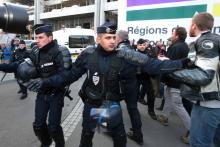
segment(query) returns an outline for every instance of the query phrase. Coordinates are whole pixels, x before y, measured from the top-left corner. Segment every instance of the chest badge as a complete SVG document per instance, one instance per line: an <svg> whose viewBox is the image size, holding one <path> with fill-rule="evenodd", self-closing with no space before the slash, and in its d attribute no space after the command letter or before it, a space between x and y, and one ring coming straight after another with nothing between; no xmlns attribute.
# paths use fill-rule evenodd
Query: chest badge
<svg viewBox="0 0 220 147"><path fill-rule="evenodd" d="M97 72L95 72L92 78L94 85L97 85L99 83L100 77L99 77Z"/></svg>

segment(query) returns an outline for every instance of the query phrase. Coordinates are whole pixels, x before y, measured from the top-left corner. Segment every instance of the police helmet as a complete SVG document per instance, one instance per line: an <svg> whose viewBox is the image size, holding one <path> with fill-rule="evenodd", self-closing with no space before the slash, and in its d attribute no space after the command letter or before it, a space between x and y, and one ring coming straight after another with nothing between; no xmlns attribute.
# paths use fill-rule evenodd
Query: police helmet
<svg viewBox="0 0 220 147"><path fill-rule="evenodd" d="M97 120L97 124L101 126L105 126L102 124L104 124L108 125L105 127L109 128L113 128L119 125L122 121L122 112L120 104L118 102L108 101L104 101L102 105L98 108L92 108L90 112L90 114L91 118Z"/></svg>
<svg viewBox="0 0 220 147"><path fill-rule="evenodd" d="M36 68L32 62L29 58L27 58L18 66L17 73L18 79L24 81L22 82L26 82L33 78L35 78L37 76L37 72Z"/></svg>

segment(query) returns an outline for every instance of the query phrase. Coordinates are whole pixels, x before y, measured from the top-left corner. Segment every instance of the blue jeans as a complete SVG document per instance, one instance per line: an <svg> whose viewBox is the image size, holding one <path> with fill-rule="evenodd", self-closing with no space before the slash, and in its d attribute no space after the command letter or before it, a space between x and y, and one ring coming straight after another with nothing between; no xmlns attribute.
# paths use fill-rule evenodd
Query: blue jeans
<svg viewBox="0 0 220 147"><path fill-rule="evenodd" d="M194 105L192 110L191 117L190 139L190 146L193 147L211 147L214 141L215 146L218 147L219 147L220 143L220 108L211 108L203 107L198 105Z"/></svg>

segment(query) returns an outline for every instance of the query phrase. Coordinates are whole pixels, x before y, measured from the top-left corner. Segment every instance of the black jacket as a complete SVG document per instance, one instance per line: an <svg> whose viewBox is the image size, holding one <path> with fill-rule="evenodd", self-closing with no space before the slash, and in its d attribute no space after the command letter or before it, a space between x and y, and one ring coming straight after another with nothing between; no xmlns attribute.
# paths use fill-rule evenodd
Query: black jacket
<svg viewBox="0 0 220 147"><path fill-rule="evenodd" d="M166 56L172 60L176 60L186 58L188 56L189 48L187 44L183 41L177 41L171 45L168 49L166 53ZM171 78L171 77L166 74L162 76L162 82L163 82L169 87L175 88L179 88L180 87L180 83L176 82L177 81Z"/></svg>
<svg viewBox="0 0 220 147"><path fill-rule="evenodd" d="M24 59L29 57L29 54L26 48L22 49L19 48L15 50L14 51L12 55L12 62L18 61L22 61Z"/></svg>

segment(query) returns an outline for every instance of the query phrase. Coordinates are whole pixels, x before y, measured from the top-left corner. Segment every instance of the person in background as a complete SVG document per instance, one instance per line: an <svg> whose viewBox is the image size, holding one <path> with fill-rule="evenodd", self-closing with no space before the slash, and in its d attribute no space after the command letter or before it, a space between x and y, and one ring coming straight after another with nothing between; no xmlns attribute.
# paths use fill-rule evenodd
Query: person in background
<svg viewBox="0 0 220 147"><path fill-rule="evenodd" d="M128 84L133 86L127 90L131 92L126 92L127 94L124 99L125 100L128 112L131 122L132 127L129 132L128 130L127 136L132 139L136 141L139 144L143 144L143 139L142 126L141 117L137 106L138 94L139 91L137 83L137 79L132 79L134 80L130 80L130 84ZM127 47L125 49L134 50L134 49L130 44L128 36L128 32L124 30L118 30L116 33L116 40L117 48ZM136 69L133 71L136 72Z"/></svg>
<svg viewBox="0 0 220 147"><path fill-rule="evenodd" d="M156 79L156 75L150 75L147 73L143 71L144 70L140 68L142 67L138 67L137 77L138 81L138 101L143 104L146 105L148 105L148 113L152 119L156 120L157 119L156 116L154 109L154 107L155 97L157 92L155 92L155 86L153 82L154 79ZM149 45L147 41L141 38L137 41L137 51L143 54L147 55L152 58L156 58L157 56L155 51ZM146 93L147 97L147 103L144 99Z"/></svg>
<svg viewBox="0 0 220 147"><path fill-rule="evenodd" d="M16 38L12 39L11 44L11 51L14 52L18 47L19 49L19 44L20 40L17 36Z"/></svg>
<svg viewBox="0 0 220 147"><path fill-rule="evenodd" d="M2 42L0 42L0 44L2 52L2 63L4 63L9 64L11 60L11 57L12 53L10 48L6 46L6 43Z"/></svg>
<svg viewBox="0 0 220 147"><path fill-rule="evenodd" d="M155 51L157 52L157 56L165 56L166 52L166 46L162 43L164 42L158 41L157 40L155 47Z"/></svg>
<svg viewBox="0 0 220 147"><path fill-rule="evenodd" d="M20 62L24 61L24 59L29 57L29 53L27 52L26 45L24 40L20 40L19 43L19 45L17 49L15 49L12 55L12 62L16 62L20 61ZM21 100L27 98L27 89L24 85L19 82L19 79L17 79L17 76L15 72L15 77L17 80L17 82L20 88L18 92L18 93L22 93L21 97L20 98Z"/></svg>
<svg viewBox="0 0 220 147"><path fill-rule="evenodd" d="M178 82L165 74L165 75L162 76L162 80L166 86L165 85L164 92L165 104L161 115L158 116L158 120L161 124L166 125L168 125L168 118L172 110L176 110L175 111L182 121L187 131L182 137L182 141L185 143L189 143L189 137L190 121L190 117L183 105L182 101L182 97L180 95L180 82ZM187 57L188 55L189 50L188 46L185 42L187 35L186 29L183 27L178 27L173 31L171 39L172 43L169 47L167 51L166 56L167 57L171 60L183 59Z"/></svg>

